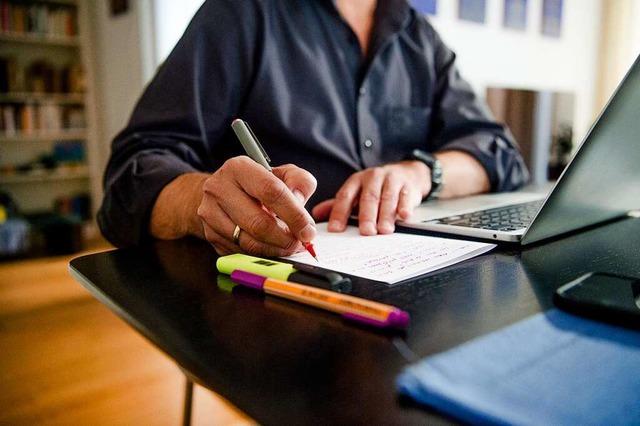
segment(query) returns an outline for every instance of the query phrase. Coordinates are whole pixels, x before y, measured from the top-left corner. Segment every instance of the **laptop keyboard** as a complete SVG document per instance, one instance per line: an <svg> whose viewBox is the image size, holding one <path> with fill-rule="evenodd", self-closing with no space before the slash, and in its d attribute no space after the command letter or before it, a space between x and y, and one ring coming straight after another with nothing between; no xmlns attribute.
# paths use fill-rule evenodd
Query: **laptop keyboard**
<svg viewBox="0 0 640 426"><path fill-rule="evenodd" d="M444 224L467 227L500 231L513 231L528 227L530 223L544 200L537 200L535 201L472 212L466 214L447 217L429 221L429 223Z"/></svg>

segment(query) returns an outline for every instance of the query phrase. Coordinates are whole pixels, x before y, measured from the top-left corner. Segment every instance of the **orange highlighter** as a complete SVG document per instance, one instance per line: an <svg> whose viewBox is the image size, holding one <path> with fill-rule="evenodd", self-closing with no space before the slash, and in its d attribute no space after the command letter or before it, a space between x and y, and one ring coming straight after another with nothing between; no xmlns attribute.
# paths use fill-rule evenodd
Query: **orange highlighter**
<svg viewBox="0 0 640 426"><path fill-rule="evenodd" d="M409 317L408 313L392 306L356 297L305 285L277 279L269 278L240 270L236 270L231 273L231 279L241 285L262 291L266 293L341 314L346 319L377 327L403 329L409 324Z"/></svg>

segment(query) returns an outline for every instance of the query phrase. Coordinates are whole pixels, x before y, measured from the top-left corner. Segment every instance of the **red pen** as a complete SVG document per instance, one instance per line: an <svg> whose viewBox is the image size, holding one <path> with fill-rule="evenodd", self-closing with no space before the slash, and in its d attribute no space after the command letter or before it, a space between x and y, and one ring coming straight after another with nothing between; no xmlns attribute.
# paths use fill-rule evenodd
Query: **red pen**
<svg viewBox="0 0 640 426"><path fill-rule="evenodd" d="M312 243L310 242L303 242L303 245L304 247L315 260L319 262Z"/></svg>

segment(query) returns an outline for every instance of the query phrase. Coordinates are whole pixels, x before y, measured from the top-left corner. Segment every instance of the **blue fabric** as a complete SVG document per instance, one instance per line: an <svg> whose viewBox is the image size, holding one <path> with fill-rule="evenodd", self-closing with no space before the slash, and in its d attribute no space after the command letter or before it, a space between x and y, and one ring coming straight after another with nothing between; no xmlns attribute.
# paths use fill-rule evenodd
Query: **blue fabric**
<svg viewBox="0 0 640 426"><path fill-rule="evenodd" d="M591 321L556 310L538 315L445 352L422 360L406 368L398 378L397 383L400 392L434 408L462 420L477 424L558 425L640 425L640 332Z"/></svg>

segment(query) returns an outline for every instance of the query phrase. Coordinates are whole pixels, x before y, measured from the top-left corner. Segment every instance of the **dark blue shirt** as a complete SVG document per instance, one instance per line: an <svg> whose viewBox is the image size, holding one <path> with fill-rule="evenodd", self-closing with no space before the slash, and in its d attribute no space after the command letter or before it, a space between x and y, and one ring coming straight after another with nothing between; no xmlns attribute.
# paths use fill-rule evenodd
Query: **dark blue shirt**
<svg viewBox="0 0 640 426"><path fill-rule="evenodd" d="M455 54L445 46L431 25L404 0L379 0L367 56L363 55L356 36L330 0L212 0L205 2L140 99L126 128L113 140L112 153L105 175L105 197L97 218L104 235L115 245L131 245L147 238L151 208L162 188L180 174L197 171L213 172L229 158L244 153L229 124L236 118L247 120L275 165L293 163L311 172L318 179L318 188L307 207L332 197L351 174L365 168L402 160L416 147L426 151L461 150L474 156L487 170L493 191L515 190L529 178L518 148L507 131L496 122L455 68Z"/></svg>

